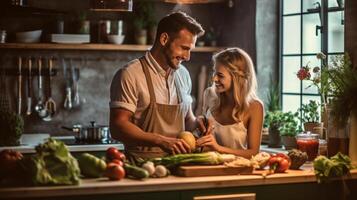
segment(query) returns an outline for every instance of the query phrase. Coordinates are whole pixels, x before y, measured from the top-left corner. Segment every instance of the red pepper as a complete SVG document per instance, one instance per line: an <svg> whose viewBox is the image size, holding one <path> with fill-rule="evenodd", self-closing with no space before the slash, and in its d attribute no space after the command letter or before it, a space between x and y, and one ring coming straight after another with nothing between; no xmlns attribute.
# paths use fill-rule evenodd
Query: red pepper
<svg viewBox="0 0 357 200"><path fill-rule="evenodd" d="M278 154L271 156L268 162L268 163L270 170L276 173L283 173L289 168L291 164L291 160L290 159L287 155L282 153L278 153Z"/></svg>

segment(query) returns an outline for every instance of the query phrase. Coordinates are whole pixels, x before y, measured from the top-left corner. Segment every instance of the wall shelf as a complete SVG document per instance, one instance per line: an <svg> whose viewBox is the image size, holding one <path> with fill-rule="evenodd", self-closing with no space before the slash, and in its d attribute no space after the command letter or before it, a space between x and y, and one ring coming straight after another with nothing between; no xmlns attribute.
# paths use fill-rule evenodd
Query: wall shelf
<svg viewBox="0 0 357 200"><path fill-rule="evenodd" d="M86 50L109 51L144 51L148 50L151 46L152 45L136 45L126 44L122 45L110 44L65 44L43 43L2 43L4 44L0 44L0 50L7 49L31 50ZM216 52L225 48L226 47L197 47L191 51L195 52Z"/></svg>

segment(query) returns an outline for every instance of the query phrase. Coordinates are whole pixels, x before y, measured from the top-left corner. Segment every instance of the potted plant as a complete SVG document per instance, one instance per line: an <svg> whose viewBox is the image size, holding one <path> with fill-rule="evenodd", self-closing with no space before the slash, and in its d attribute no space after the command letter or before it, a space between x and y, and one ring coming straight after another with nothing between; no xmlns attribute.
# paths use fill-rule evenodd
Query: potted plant
<svg viewBox="0 0 357 200"><path fill-rule="evenodd" d="M205 36L206 42L211 46L217 46L217 41L219 34L219 32L212 27L210 27L206 33Z"/></svg>
<svg viewBox="0 0 357 200"><path fill-rule="evenodd" d="M133 15L134 35L136 43L142 45L146 45L148 41L148 35L150 40L149 42L154 42L156 32L156 28L157 22L154 16L154 10L152 2L144 1L140 1L135 4L134 11L135 9L135 15ZM149 36L148 34L149 31Z"/></svg>
<svg viewBox="0 0 357 200"><path fill-rule="evenodd" d="M134 28L134 32L135 42L138 44L142 45L146 45L147 43L147 29L145 28L146 24L145 23L145 19L141 17L136 17L133 22Z"/></svg>
<svg viewBox="0 0 357 200"><path fill-rule="evenodd" d="M281 139L279 129L280 125L281 127L283 116L283 112L279 110L275 110L277 111L268 111L266 115L265 116L264 121L265 127L268 127L269 133L269 141L268 146L273 148L277 148L281 147Z"/></svg>
<svg viewBox="0 0 357 200"><path fill-rule="evenodd" d="M267 114L265 117L265 118L262 131L262 142L270 143L269 142L269 123L270 118L271 117L267 116L273 114L270 112L281 110L280 104L279 87L277 83L273 82L272 78L270 81L270 86L268 91L266 104L265 108L267 109ZM280 137L278 133L276 137L275 135L275 139L277 137L281 138Z"/></svg>
<svg viewBox="0 0 357 200"><path fill-rule="evenodd" d="M91 21L87 20L87 13L83 11L76 13L76 17L75 24L76 31L74 31L78 34L89 34L90 32L90 22Z"/></svg>
<svg viewBox="0 0 357 200"><path fill-rule="evenodd" d="M297 121L299 113L297 112L293 113L289 111L282 114L279 129L278 127L281 136L282 142L286 150L289 150L297 147L296 138L295 138L298 133L301 132L301 129Z"/></svg>
<svg viewBox="0 0 357 200"><path fill-rule="evenodd" d="M340 128L348 128L348 122L350 123L349 132L349 155L353 163L357 165L357 69L352 67L352 64L348 55L346 53L345 55L333 57L332 60L331 65L327 72L329 77L329 86L333 88L331 103L331 114L336 126Z"/></svg>
<svg viewBox="0 0 357 200"><path fill-rule="evenodd" d="M319 109L320 104L315 101L311 100L310 100L308 104L303 104L299 110L301 112L300 121L303 124L305 133L306 132L313 132L317 133L318 129L317 131L316 128L323 128L323 123L319 122L320 120L320 116L318 111Z"/></svg>

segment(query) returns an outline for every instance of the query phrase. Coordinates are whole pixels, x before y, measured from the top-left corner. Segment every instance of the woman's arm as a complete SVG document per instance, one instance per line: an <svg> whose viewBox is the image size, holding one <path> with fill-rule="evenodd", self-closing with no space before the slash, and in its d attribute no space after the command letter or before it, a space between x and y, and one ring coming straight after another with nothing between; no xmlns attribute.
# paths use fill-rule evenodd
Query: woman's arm
<svg viewBox="0 0 357 200"><path fill-rule="evenodd" d="M263 104L259 101L254 101L250 106L248 113L249 117L247 131L247 139L248 147L246 150L240 149L234 149L219 145L216 141L213 135L208 135L201 138L197 141L197 146L205 146L212 150L217 151L221 153L226 153L233 154L247 158L250 158L259 152L261 140L261 133L263 121L263 109L264 111Z"/></svg>

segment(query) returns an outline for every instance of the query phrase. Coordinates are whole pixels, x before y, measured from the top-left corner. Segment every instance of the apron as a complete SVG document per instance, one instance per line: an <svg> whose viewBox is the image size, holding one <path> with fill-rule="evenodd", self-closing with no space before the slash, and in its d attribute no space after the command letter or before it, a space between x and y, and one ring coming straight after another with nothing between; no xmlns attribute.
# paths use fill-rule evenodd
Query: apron
<svg viewBox="0 0 357 200"><path fill-rule="evenodd" d="M174 105L164 104L160 104L156 102L156 99L149 69L149 65L145 57L141 57L139 60L141 63L146 79L148 87L150 98L150 103L147 109L144 113L144 122L141 124L137 124L143 131L148 132L152 132L160 134L169 137L176 137L180 132L184 131L184 118L185 118L182 107L182 95L178 87L176 74L174 74L174 79L177 92L178 100L178 104ZM133 157L134 159L141 158L145 159L158 157L162 157L168 155L168 153L164 151L159 147L155 146L127 146L126 150L129 157Z"/></svg>

